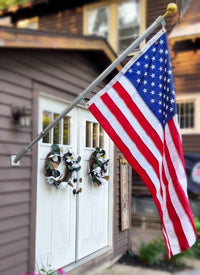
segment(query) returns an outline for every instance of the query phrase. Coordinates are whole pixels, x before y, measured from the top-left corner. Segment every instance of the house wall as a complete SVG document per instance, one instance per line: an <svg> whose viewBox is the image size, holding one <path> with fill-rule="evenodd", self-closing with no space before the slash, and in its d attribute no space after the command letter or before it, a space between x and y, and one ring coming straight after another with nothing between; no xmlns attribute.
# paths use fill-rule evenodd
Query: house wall
<svg viewBox="0 0 200 275"><path fill-rule="evenodd" d="M38 114L37 110L38 102L38 92L42 91L58 97L72 101L80 92L91 83L103 68L97 68L95 62L91 60L91 55L72 52L13 50L1 50L0 51L0 156L0 204L1 208L0 215L0 275L9 275L13 274L18 275L24 272L31 272L34 268L35 221L36 188L37 146L36 146L22 158L20 166L10 166L10 155L17 153L37 135L37 126ZM129 240L128 231L120 232L119 221L120 223L119 212L120 207L119 190L119 175L118 168L115 167L117 176L115 178L114 187L114 225L117 225L114 231L114 252L112 256L122 253L129 248ZM25 106L33 112L32 121L32 127L26 129L16 127L12 122L11 111L11 107L16 105L19 106ZM119 154L117 152L115 158L116 163L119 163Z"/></svg>
<svg viewBox="0 0 200 275"><path fill-rule="evenodd" d="M200 135L198 134L189 134L185 135L182 135L183 149L184 152L187 153L200 153Z"/></svg>
<svg viewBox="0 0 200 275"><path fill-rule="evenodd" d="M83 34L83 10L82 6L77 8L68 10L61 11L55 14L51 14L46 16L42 16L39 18L38 27L39 29L47 31L57 31L69 34Z"/></svg>
<svg viewBox="0 0 200 275"><path fill-rule="evenodd" d="M174 80L176 93L178 95L186 95L195 94L200 95L200 61L199 63L200 57L200 49L199 38L193 41L189 40L178 42L170 43L171 49L171 54L173 69ZM183 144L183 151L193 153L200 153L200 134L194 134L182 134ZM198 121L198 116L197 119ZM199 125L199 120L198 123Z"/></svg>
<svg viewBox="0 0 200 275"><path fill-rule="evenodd" d="M38 28L46 31L55 31L64 32L68 34L78 34L83 35L83 7L82 6L75 8L61 11L55 14L50 14L39 17ZM166 11L167 6L170 2L167 0L160 1L158 0L146 0L146 27L152 24L155 19L160 15L163 15ZM166 28L168 32L170 32L180 16L179 12L177 12L176 15L171 15L167 16L166 21ZM179 0L172 1L178 5L179 5Z"/></svg>
<svg viewBox="0 0 200 275"><path fill-rule="evenodd" d="M175 82L176 93L178 94L199 93L200 91L200 80L199 82L200 74L200 39L193 40L195 41L188 40L180 42L174 42L171 46L171 55L173 67L173 71Z"/></svg>
<svg viewBox="0 0 200 275"><path fill-rule="evenodd" d="M178 8L177 14L169 15L165 18L166 24L166 26L165 27L168 33L170 33L172 29L175 25L179 19L180 15L179 8L180 1L178 0L171 1L165 0L160 1L158 0L147 0L147 8L146 12L147 20L147 27L151 25L156 18L160 15L164 15L167 9L168 4L171 3L176 3ZM157 32L155 31L152 35Z"/></svg>

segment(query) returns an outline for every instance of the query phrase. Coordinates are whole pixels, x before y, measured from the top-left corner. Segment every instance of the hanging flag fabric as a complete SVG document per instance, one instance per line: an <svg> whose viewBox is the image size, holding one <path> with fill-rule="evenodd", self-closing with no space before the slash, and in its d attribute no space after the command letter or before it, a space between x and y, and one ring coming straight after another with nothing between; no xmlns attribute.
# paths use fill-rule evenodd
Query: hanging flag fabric
<svg viewBox="0 0 200 275"><path fill-rule="evenodd" d="M125 66L102 90L89 101L89 109L102 126L133 168L140 176L150 191L159 212L162 223L162 231L165 240L169 259L173 255L177 254L191 247L196 242L196 232L192 214L187 195L187 185L182 148L182 144L178 126L173 78L169 52L166 31L161 29Z"/></svg>

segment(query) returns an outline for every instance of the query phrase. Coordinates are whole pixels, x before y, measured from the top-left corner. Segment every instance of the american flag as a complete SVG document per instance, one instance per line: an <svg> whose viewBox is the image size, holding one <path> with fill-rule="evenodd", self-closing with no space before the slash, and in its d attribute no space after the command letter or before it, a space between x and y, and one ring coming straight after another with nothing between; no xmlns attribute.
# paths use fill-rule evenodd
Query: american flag
<svg viewBox="0 0 200 275"><path fill-rule="evenodd" d="M175 95L171 63L166 31L161 29L126 65L102 90L89 101L89 109L96 118L125 157L134 170L138 173L150 191L159 212L162 223L162 230L166 245L168 254L168 258L189 248L196 242L196 232L187 194L187 185L182 148L182 143L178 124Z"/></svg>

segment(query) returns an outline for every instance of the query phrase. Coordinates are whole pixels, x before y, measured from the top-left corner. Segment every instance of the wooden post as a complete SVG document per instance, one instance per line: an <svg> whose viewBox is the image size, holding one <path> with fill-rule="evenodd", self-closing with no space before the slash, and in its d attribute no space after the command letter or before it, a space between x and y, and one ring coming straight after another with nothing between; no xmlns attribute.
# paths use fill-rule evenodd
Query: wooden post
<svg viewBox="0 0 200 275"><path fill-rule="evenodd" d="M121 155L120 158L120 190L121 208L121 231L123 231L127 229L129 229L129 202L128 197L129 199L128 180L128 163L126 159Z"/></svg>

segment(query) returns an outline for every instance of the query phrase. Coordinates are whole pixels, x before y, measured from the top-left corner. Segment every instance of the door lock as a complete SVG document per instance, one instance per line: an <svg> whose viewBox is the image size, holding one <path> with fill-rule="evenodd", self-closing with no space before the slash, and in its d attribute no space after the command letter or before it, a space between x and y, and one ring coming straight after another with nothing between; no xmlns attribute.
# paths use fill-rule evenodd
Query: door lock
<svg viewBox="0 0 200 275"><path fill-rule="evenodd" d="M76 195L77 195L82 192L82 188L77 189L79 190L75 189L73 189L73 194Z"/></svg>

